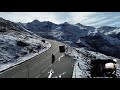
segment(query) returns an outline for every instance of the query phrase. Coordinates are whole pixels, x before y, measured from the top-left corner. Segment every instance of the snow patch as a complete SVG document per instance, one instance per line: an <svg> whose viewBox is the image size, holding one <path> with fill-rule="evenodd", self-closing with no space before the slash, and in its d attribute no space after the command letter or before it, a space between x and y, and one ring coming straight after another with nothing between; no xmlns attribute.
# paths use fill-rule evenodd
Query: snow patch
<svg viewBox="0 0 120 90"><path fill-rule="evenodd" d="M21 63L26 61L44 52L50 48L51 46L51 45L48 41L46 45L48 46L48 47L39 51L38 53L26 55L25 57L20 57L17 61L4 64L1 64L0 67L0 71L2 71L9 68Z"/></svg>

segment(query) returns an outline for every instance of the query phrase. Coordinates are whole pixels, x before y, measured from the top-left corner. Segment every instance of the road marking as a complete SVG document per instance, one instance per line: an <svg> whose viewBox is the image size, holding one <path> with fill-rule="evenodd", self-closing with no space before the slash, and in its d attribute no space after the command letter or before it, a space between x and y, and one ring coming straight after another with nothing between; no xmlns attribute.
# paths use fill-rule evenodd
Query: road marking
<svg viewBox="0 0 120 90"><path fill-rule="evenodd" d="M53 65L51 64L49 67L51 67Z"/></svg>
<svg viewBox="0 0 120 90"><path fill-rule="evenodd" d="M40 74L35 78L37 78L42 74Z"/></svg>
<svg viewBox="0 0 120 90"><path fill-rule="evenodd" d="M48 77L49 78L51 78L53 73L54 73L53 69L51 69L50 72L47 73L50 73Z"/></svg>
<svg viewBox="0 0 120 90"><path fill-rule="evenodd" d="M50 68L53 64L49 65L51 66L47 66L49 67L47 68L40 73L43 73ZM60 60L64 55L63 53L58 59L59 62ZM40 74L35 78L37 78L42 74ZM56 63L58 61L56 60L54 63Z"/></svg>
<svg viewBox="0 0 120 90"><path fill-rule="evenodd" d="M53 76L55 77L51 77L54 78L59 78L57 76Z"/></svg>
<svg viewBox="0 0 120 90"><path fill-rule="evenodd" d="M49 67L50 67L53 65L51 64L52 65L48 66L48 68L46 68L46 69L41 72L42 73L43 73L50 68ZM42 74L40 74L35 78L37 78Z"/></svg>
<svg viewBox="0 0 120 90"><path fill-rule="evenodd" d="M57 76L51 77L54 78L61 78L62 76L63 75L67 73L65 72L63 72L63 73Z"/></svg>
<svg viewBox="0 0 120 90"><path fill-rule="evenodd" d="M47 68L43 71L41 72L43 73L49 68Z"/></svg>
<svg viewBox="0 0 120 90"><path fill-rule="evenodd" d="M61 78L62 76L62 75L66 74L66 72L64 72L57 77Z"/></svg>
<svg viewBox="0 0 120 90"><path fill-rule="evenodd" d="M49 69L50 68L47 68L40 73L44 73L45 71ZM37 78L42 75L40 74L35 78Z"/></svg>
<svg viewBox="0 0 120 90"><path fill-rule="evenodd" d="M64 55L63 53L59 58L58 60L59 62L61 58L65 56Z"/></svg>

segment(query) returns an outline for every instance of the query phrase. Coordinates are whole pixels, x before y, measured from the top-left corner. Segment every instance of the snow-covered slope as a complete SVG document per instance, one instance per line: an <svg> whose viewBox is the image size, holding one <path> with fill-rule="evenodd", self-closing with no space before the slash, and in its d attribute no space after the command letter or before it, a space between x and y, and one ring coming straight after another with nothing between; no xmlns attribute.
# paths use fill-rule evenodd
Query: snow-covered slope
<svg viewBox="0 0 120 90"><path fill-rule="evenodd" d="M43 22L37 21L39 20L35 20L32 22L27 23L23 26L27 29L43 37L48 38L56 39L63 42L70 42L71 45L77 47L83 47L89 50L100 52L104 54L109 55L120 58L120 28L118 27L102 26L98 28L97 28L90 26L86 26L79 23L75 24L70 24L66 22L61 24L55 24L51 22L47 21Z"/></svg>
<svg viewBox="0 0 120 90"><path fill-rule="evenodd" d="M34 56L39 54L45 51L51 47L51 44L48 42L45 43L41 41L42 39L34 34L29 32L25 30L23 29L25 28L20 27L20 25L9 21L2 18L0 18L0 71L4 70L8 68L24 61L29 59Z"/></svg>
<svg viewBox="0 0 120 90"><path fill-rule="evenodd" d="M66 53L66 55L68 55L74 59L75 60L73 74L72 78L92 78L91 75L91 60L105 60L112 59L116 59L117 61L118 62L120 61L120 59L109 56L107 56L98 52L95 52L87 50L83 48L81 48L69 47ZM116 74L118 76L120 76L120 67L119 63L118 64L117 62L116 69L117 67Z"/></svg>

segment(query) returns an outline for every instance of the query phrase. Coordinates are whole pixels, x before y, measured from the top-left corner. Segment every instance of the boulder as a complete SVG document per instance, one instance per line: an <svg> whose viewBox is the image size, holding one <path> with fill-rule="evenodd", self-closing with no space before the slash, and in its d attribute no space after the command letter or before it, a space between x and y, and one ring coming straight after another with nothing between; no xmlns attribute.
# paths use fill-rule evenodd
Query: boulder
<svg viewBox="0 0 120 90"><path fill-rule="evenodd" d="M29 44L23 41L17 41L17 45L22 47L29 46Z"/></svg>

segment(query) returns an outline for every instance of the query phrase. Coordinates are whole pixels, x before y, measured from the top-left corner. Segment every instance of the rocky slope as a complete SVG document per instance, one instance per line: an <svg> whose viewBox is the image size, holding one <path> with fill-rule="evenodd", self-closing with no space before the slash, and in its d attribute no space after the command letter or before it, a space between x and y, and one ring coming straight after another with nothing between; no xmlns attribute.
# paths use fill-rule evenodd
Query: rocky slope
<svg viewBox="0 0 120 90"><path fill-rule="evenodd" d="M18 63L19 61L19 63L24 61L30 58L35 55L37 54L35 53L40 54L38 53L48 49L50 47L49 43L43 43L41 38L35 35L24 30L24 28L23 28L17 24L10 21L6 20L2 18L0 18L0 71L1 71L14 65Z"/></svg>

